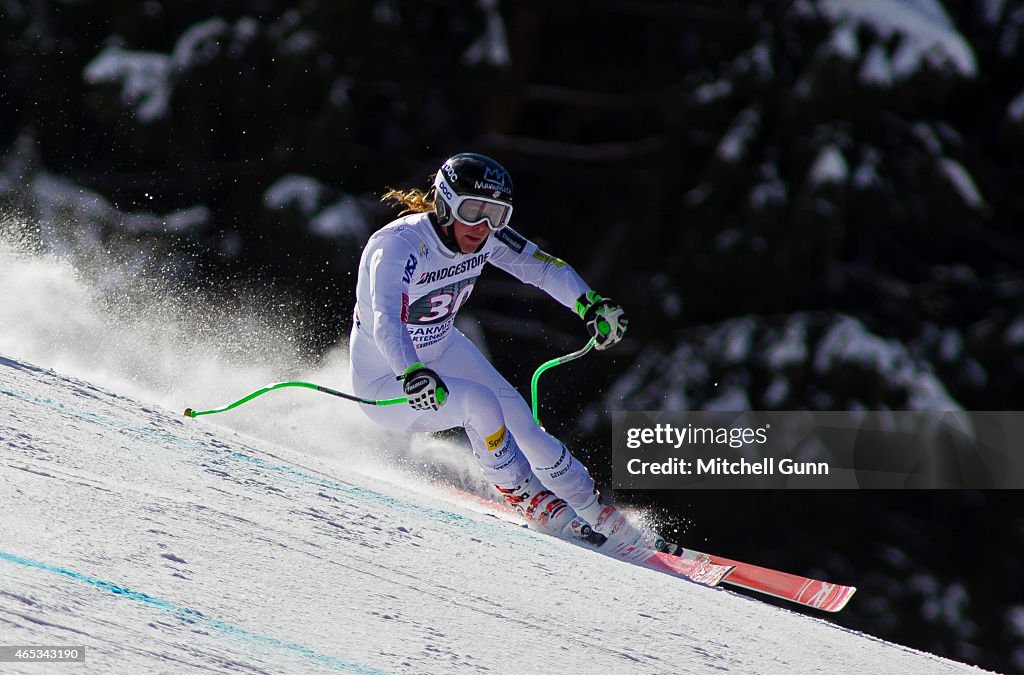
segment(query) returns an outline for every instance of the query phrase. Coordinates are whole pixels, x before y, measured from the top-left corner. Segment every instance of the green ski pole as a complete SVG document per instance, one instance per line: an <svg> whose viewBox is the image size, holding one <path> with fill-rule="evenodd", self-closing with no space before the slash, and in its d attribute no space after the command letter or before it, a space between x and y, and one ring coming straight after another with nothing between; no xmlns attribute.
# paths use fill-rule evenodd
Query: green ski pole
<svg viewBox="0 0 1024 675"><path fill-rule="evenodd" d="M272 384L251 393L240 399L220 408L198 411L187 407L184 412L185 416L193 418L203 415L222 413L233 409L269 392L286 387L297 387L311 389L362 404L380 406L399 404L408 402L406 397L377 400L362 398L313 383L298 381L291 381ZM540 425L539 415L538 382L541 375L550 368L570 362L587 354L595 345L595 341L592 337L585 346L579 350L548 361L539 366L532 377L531 386L533 415L536 423Z"/></svg>
<svg viewBox="0 0 1024 675"><path fill-rule="evenodd" d="M581 357L588 353L596 344L595 338L591 338L585 346L579 350L551 360L546 362L539 366L533 375L531 383L532 405L533 416L538 426L542 426L539 419L538 382L540 375L549 369L576 359Z"/></svg>
<svg viewBox="0 0 1024 675"><path fill-rule="evenodd" d="M290 381L271 384L223 407L204 411L198 411L188 408L183 412L185 416L193 418L203 415L214 414L229 411L252 400L257 397L275 390L287 387L298 387L311 389L363 404L381 406L408 402L406 397L378 400L361 398L353 395L338 391L313 383L298 381Z"/></svg>

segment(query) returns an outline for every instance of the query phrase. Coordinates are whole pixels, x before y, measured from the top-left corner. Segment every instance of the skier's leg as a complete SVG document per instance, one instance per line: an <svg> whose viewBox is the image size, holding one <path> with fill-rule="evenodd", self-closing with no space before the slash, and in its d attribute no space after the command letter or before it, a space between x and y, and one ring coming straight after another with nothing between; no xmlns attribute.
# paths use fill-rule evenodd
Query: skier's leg
<svg viewBox="0 0 1024 675"><path fill-rule="evenodd" d="M522 397L464 335L457 333L451 336L452 344L445 353L446 370L480 382L491 388L500 404L505 422L542 483L569 504L575 512L601 534L608 537L613 548L629 548L640 544L642 539L648 546L656 546L660 538L654 533L648 533L630 523L615 506L603 499L585 466L575 458L564 444L549 434L534 421L531 409Z"/></svg>
<svg viewBox="0 0 1024 675"><path fill-rule="evenodd" d="M452 345L445 353L444 358L446 371L463 378L480 382L491 389L499 402L505 422L536 473L543 483L565 500L576 510L594 501L595 485L585 466L574 457L565 445L545 431L535 423L530 408L522 397L464 335L458 333L451 335Z"/></svg>
<svg viewBox="0 0 1024 675"><path fill-rule="evenodd" d="M476 457L486 478L492 482L509 502L518 509L536 529L554 534L569 534L576 514L562 499L546 488L531 469L513 434L509 433L502 415L502 408L492 390L480 383L446 374L452 371L439 359L426 364L442 373L449 392L448 402L437 411L417 411L408 406L364 407L363 411L377 423L392 429L410 431L439 431L455 427L465 428ZM400 383L390 373L367 383L354 376L354 388L357 395L372 398L394 398L402 395Z"/></svg>

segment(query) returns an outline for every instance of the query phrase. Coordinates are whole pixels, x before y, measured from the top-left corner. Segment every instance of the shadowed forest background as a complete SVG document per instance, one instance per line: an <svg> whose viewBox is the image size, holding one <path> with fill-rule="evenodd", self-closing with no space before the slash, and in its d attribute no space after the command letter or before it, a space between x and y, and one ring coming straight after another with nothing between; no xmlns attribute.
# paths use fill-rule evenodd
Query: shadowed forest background
<svg viewBox="0 0 1024 675"><path fill-rule="evenodd" d="M574 266L596 290L621 302L631 321L626 342L545 376L543 418L607 483L611 410L1024 409L1024 91L1024 6L1011 1L923 0L748 2L331 1L133 2L0 0L0 222L39 248L66 256L109 288L112 313L130 311L132 282L96 264L96 252L129 262L137 275L229 304L271 297L265 309L294 321L313 360L347 339L359 251L368 234L397 215L378 200L387 187L425 187L444 157L463 150L491 154L510 170L516 185L514 228ZM1019 491L934 491L870 492L632 492L620 498L655 508L683 542L723 555L857 585L859 593L835 623L986 668L1024 672L1024 504ZM483 345L497 366L523 393L539 362L583 345L587 334L580 320L536 290L491 269L460 316L460 327Z"/></svg>

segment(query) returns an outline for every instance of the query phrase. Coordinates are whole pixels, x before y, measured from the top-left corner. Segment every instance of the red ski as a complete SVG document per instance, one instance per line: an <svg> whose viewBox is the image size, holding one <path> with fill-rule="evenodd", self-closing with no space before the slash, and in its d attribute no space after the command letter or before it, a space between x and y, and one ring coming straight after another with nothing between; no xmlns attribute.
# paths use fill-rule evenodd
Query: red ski
<svg viewBox="0 0 1024 675"><path fill-rule="evenodd" d="M856 587L840 585L740 562L690 549L681 549L680 558L693 561L701 561L720 566L730 566L734 568L722 579L725 583L810 607L830 612L837 612L843 609L855 592Z"/></svg>
<svg viewBox="0 0 1024 675"><path fill-rule="evenodd" d="M670 544L670 552L656 552L651 549L638 547L612 550L597 548L600 553L676 576L680 576L707 586L716 586L721 582L829 612L837 612L845 606L856 590L856 587L838 585L740 562ZM517 517L515 511L500 503L450 486L438 486L456 497L476 503L494 514Z"/></svg>
<svg viewBox="0 0 1024 675"><path fill-rule="evenodd" d="M683 558L664 553L656 553L642 564L669 574L682 576L697 583L709 586L715 586L724 580L728 581L729 575L736 570L732 565L719 564L705 560Z"/></svg>

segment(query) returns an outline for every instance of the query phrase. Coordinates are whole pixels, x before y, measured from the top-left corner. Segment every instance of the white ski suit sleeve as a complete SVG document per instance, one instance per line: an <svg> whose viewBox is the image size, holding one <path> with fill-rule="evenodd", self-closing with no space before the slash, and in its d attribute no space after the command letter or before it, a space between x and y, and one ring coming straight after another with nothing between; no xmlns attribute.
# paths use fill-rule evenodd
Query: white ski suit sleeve
<svg viewBox="0 0 1024 675"><path fill-rule="evenodd" d="M488 261L524 282L540 288L561 304L574 311L576 299L591 288L571 266L564 261L548 254L507 226L493 235L497 241L494 252Z"/></svg>
<svg viewBox="0 0 1024 675"><path fill-rule="evenodd" d="M402 374L408 366L419 361L405 322L408 312L408 288L418 261L413 248L405 239L397 237L380 237L373 244L377 247L370 253L368 264L372 318L372 330L375 343L396 375Z"/></svg>

